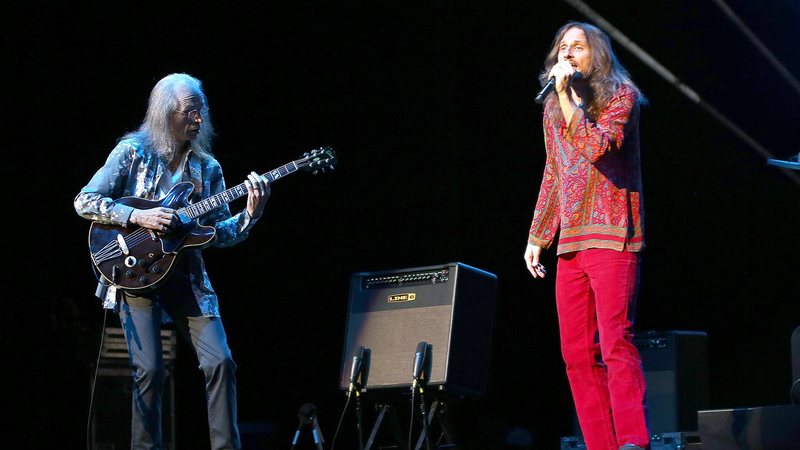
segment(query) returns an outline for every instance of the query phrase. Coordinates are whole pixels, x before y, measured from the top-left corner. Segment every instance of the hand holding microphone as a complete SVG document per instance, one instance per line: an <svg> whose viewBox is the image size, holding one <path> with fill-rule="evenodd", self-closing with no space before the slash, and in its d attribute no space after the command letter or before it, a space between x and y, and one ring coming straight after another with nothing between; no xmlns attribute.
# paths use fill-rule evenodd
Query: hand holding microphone
<svg viewBox="0 0 800 450"><path fill-rule="evenodd" d="M549 80L537 95L534 101L538 104L541 104L546 96L555 88L559 91L563 91L562 85L565 88L569 83L583 78L583 74L572 67L570 63L566 61L563 61L556 64L551 70Z"/></svg>
<svg viewBox="0 0 800 450"><path fill-rule="evenodd" d="M540 262L542 252L542 248L532 244L528 244L523 257L525 261L526 267L534 278L544 278L546 274L546 269Z"/></svg>

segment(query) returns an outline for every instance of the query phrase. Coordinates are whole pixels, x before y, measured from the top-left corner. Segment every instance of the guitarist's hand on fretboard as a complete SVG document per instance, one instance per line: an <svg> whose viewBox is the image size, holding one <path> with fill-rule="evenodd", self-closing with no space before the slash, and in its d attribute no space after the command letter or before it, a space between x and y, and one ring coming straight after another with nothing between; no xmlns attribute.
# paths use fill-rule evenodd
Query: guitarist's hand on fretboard
<svg viewBox="0 0 800 450"><path fill-rule="evenodd" d="M247 212L251 218L258 219L262 214L267 201L270 195L270 188L269 183L265 177L254 172L251 172L245 182L248 191Z"/></svg>
<svg viewBox="0 0 800 450"><path fill-rule="evenodd" d="M177 224L179 220L174 209L163 207L148 209L134 209L129 219L129 222L138 226L164 232L167 232Z"/></svg>

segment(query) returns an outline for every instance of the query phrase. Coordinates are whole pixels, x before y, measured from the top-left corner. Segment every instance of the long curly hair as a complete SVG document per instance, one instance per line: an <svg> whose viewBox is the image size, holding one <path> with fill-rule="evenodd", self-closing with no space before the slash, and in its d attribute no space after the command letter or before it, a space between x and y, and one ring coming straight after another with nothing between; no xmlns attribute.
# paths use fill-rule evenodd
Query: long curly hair
<svg viewBox="0 0 800 450"><path fill-rule="evenodd" d="M200 97L204 106L200 112L203 120L198 137L190 144L194 154L204 159L213 157L211 142L214 136L214 130L210 118L208 103L200 80L190 75L183 73L174 73L164 77L156 83L151 92L145 117L138 129L123 136L120 140L134 139L143 143L145 147L158 153L161 158L168 163L172 161L173 156L183 142L175 142L170 131L170 118L180 106L177 91L181 88L185 87Z"/></svg>
<svg viewBox="0 0 800 450"><path fill-rule="evenodd" d="M560 44L567 32L573 28L578 28L585 33L591 53L591 67L588 72L583 74L585 80L589 83L592 93L592 97L586 109L592 118L597 118L617 91L624 85L630 88L635 94L639 104L645 104L647 100L634 83L626 69L622 66L613 51L608 35L594 25L586 23L572 21L561 27L556 34L551 49L546 58L544 70L539 74L539 79L542 86L548 81L548 75L553 66L558 62ZM556 93L551 92L546 101L550 104L548 109L553 116L553 120L563 120L560 109L557 105Z"/></svg>

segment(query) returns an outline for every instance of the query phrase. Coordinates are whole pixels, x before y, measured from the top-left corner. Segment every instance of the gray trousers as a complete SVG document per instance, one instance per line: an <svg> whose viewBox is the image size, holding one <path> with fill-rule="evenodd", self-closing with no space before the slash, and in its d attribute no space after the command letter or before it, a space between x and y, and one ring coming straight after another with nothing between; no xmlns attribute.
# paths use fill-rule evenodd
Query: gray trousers
<svg viewBox="0 0 800 450"><path fill-rule="evenodd" d="M193 297L180 296L181 300L150 299L126 294L121 301L119 315L125 335L133 371L132 426L132 450L162 450L162 394L166 375L163 361L160 335L162 312L166 312L173 320L177 331L190 342L199 362L199 367L205 376L205 380L211 448L215 450L241 449L240 438L237 425L235 364L230 351L221 319L217 317L203 317Z"/></svg>

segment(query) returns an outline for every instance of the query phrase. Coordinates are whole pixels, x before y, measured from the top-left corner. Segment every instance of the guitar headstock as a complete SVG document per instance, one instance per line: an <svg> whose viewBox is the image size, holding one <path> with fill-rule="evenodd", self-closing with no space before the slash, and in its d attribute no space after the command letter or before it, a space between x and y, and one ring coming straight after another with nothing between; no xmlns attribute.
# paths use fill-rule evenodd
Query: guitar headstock
<svg viewBox="0 0 800 450"><path fill-rule="evenodd" d="M320 170L323 174L326 170L331 171L333 170L336 163L336 157L332 147L321 147L308 152L304 153L302 158L295 161L299 169L312 172L313 174L317 174Z"/></svg>

